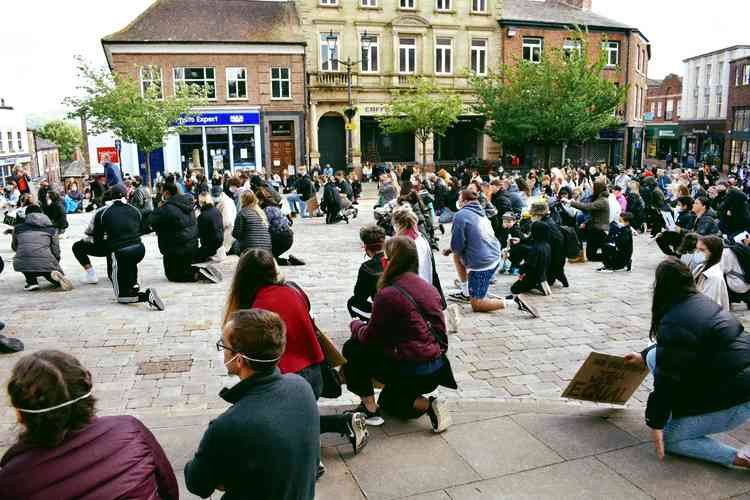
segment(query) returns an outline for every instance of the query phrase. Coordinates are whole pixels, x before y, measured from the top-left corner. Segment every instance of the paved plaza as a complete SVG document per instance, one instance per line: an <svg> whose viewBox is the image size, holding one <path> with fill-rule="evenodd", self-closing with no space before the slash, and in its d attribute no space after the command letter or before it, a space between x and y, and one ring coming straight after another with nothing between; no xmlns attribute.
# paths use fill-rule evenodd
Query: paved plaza
<svg viewBox="0 0 750 500"><path fill-rule="evenodd" d="M567 265L571 289L554 288L552 297L529 296L543 316L535 321L516 309L485 315L472 314L466 305L459 333L451 337L450 353L460 390L445 392L455 412L456 425L439 438L428 433L426 421L407 424L389 421L384 427L371 430L371 444L355 458L343 440L324 438L324 458L329 470L319 484L318 498L398 498L425 493L421 499L521 497L611 498L721 498L750 493L748 474L668 457L666 465L659 465L648 443L649 433L643 422L643 410L651 382L650 376L624 409L561 400L559 395L590 351L619 354L642 349L648 342L652 274L662 254L644 235L636 239L632 273L596 274L594 263ZM142 287L156 287L168 308L163 312L116 304L107 276L105 259L93 259L100 278L99 285L79 285L81 271L72 254L71 245L80 238L91 215L73 215L67 238L61 241L64 271L76 280L76 290L66 293L47 289L23 292L23 276L13 271L9 236L0 234L0 254L6 262L6 270L0 278L0 318L8 325L3 333L20 337L29 351L52 348L70 352L92 371L100 414L134 414L152 427L178 470L188 461L209 418L226 407L217 395L220 387L236 382L226 377L221 354L216 351L221 313L237 257L230 257L220 265L227 279L221 285L167 283L154 235L143 237L148 252L140 268ZM360 216L349 225L326 226L322 217L296 222L293 254L307 262L307 266L283 268L283 274L308 292L318 325L341 345L348 336L349 319L346 308L364 253L358 241L358 228L373 221L374 188L369 185L360 206ZM4 403L0 409L0 453L15 440L15 412ZM455 277L450 258L435 254L443 287L450 290ZM0 380L5 381L20 354L0 356ZM340 400L325 402L325 411L338 411L355 400L347 392ZM750 443L750 425L725 438L736 443ZM513 277L501 276L492 292L507 295ZM747 326L750 316L743 304L733 311ZM441 249L448 245L449 234L441 238Z"/></svg>

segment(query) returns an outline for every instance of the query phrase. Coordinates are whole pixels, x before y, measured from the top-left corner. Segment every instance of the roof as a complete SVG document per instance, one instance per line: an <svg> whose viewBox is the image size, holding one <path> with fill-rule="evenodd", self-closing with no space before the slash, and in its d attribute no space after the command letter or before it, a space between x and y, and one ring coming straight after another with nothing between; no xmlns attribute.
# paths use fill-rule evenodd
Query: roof
<svg viewBox="0 0 750 500"><path fill-rule="evenodd" d="M58 149L58 145L46 139L39 137L35 137L35 145L37 151L42 150Z"/></svg>
<svg viewBox="0 0 750 500"><path fill-rule="evenodd" d="M649 87L660 86L663 82L665 80L657 79L653 79L649 78L648 80L647 78L647 84Z"/></svg>
<svg viewBox="0 0 750 500"><path fill-rule="evenodd" d="M298 44L304 41L295 2L274 2L258 0L157 0L123 29L102 39L102 44L123 43L270 43Z"/></svg>
<svg viewBox="0 0 750 500"><path fill-rule="evenodd" d="M694 56L683 60L683 62L687 62L692 60L701 58L721 53L733 51L739 49L750 49L750 45L735 45L729 47Z"/></svg>
<svg viewBox="0 0 750 500"><path fill-rule="evenodd" d="M626 24L605 17L588 10L576 8L553 2L529 0L504 0L501 23L510 24L515 21L522 21L536 23L564 25L574 25L592 27L638 30Z"/></svg>
<svg viewBox="0 0 750 500"><path fill-rule="evenodd" d="M84 177L86 173L85 161L81 159L82 160L76 160L64 162L61 162L60 169L61 167L61 177L65 178L68 177Z"/></svg>

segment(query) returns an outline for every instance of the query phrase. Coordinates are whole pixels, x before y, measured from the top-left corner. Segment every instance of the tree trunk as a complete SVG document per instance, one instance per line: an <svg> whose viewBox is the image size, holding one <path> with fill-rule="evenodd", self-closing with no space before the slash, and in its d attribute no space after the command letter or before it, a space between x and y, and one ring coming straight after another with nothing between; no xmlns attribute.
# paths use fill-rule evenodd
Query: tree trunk
<svg viewBox="0 0 750 500"><path fill-rule="evenodd" d="M146 164L147 184L150 190L152 187L151 164L150 159L150 152L152 151L144 151L145 158Z"/></svg>
<svg viewBox="0 0 750 500"><path fill-rule="evenodd" d="M424 139L420 139L420 141L422 145L422 172L424 172L426 167L426 143L428 139L426 138Z"/></svg>
<svg viewBox="0 0 750 500"><path fill-rule="evenodd" d="M562 144L562 148L561 165L559 166L563 167L565 165L566 157L567 146L568 146L566 142L563 142Z"/></svg>
<svg viewBox="0 0 750 500"><path fill-rule="evenodd" d="M551 147L549 143L545 143L544 145L545 165L545 173L548 173L550 171L551 155L552 154Z"/></svg>

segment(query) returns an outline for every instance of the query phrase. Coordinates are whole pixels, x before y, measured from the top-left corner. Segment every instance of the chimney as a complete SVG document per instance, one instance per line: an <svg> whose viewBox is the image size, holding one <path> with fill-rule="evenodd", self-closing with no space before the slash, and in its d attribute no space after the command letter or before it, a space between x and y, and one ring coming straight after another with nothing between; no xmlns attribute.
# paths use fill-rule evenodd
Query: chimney
<svg viewBox="0 0 750 500"><path fill-rule="evenodd" d="M81 152L79 147L77 146L74 151L73 156L73 160L76 161L80 161L81 159Z"/></svg>
<svg viewBox="0 0 750 500"><path fill-rule="evenodd" d="M591 11L592 7L592 0L546 0L548 3L561 5L576 9L581 10Z"/></svg>

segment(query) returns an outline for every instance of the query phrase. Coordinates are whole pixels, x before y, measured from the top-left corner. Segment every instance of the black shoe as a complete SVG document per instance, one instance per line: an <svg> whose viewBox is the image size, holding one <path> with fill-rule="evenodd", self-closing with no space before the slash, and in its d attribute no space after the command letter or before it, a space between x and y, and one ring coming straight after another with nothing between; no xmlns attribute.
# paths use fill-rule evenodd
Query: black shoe
<svg viewBox="0 0 750 500"><path fill-rule="evenodd" d="M215 284L223 281L223 274L214 266L209 264L199 268L199 273L208 280Z"/></svg>
<svg viewBox="0 0 750 500"><path fill-rule="evenodd" d="M460 291L453 293L449 294L447 298L452 301L460 303L469 303L470 301L470 297L464 294Z"/></svg>
<svg viewBox="0 0 750 500"><path fill-rule="evenodd" d="M148 301L149 305L160 311L164 311L165 307L163 302L158 295L155 289L150 288L147 290L148 296Z"/></svg>
<svg viewBox="0 0 750 500"><path fill-rule="evenodd" d="M443 224L441 224L443 223L439 224L439 229L444 236L445 233L445 229Z"/></svg>
<svg viewBox="0 0 750 500"><path fill-rule="evenodd" d="M629 261L626 267L627 272L630 272L632 267L632 261Z"/></svg>
<svg viewBox="0 0 750 500"><path fill-rule="evenodd" d="M278 266L288 266L290 265L290 261L289 260L285 258L277 257L276 260Z"/></svg>
<svg viewBox="0 0 750 500"><path fill-rule="evenodd" d="M320 461L318 467L316 477L316 481L317 481L325 474L326 470L326 469L325 465Z"/></svg>
<svg viewBox="0 0 750 500"><path fill-rule="evenodd" d="M347 415L348 419L346 423L347 431L347 436L353 448L353 451L356 456L368 443L369 435L367 428L366 417L364 413L351 413Z"/></svg>
<svg viewBox="0 0 750 500"><path fill-rule="evenodd" d="M347 411L344 413L359 413L364 414L366 425L375 427L383 425L384 421L381 415L379 407L375 412L370 412L363 403L356 408L352 410Z"/></svg>
<svg viewBox="0 0 750 500"><path fill-rule="evenodd" d="M290 254L288 258L288 261L290 265L295 266L302 266L307 264L302 260Z"/></svg>
<svg viewBox="0 0 750 500"><path fill-rule="evenodd" d="M446 404L444 400L440 400L436 397L433 396L429 398L429 406L427 413L430 419L434 433L442 433L451 425L452 419L448 411Z"/></svg>
<svg viewBox="0 0 750 500"><path fill-rule="evenodd" d="M1 321L0 322L0 330L3 330L5 328L5 324Z"/></svg>
<svg viewBox="0 0 750 500"><path fill-rule="evenodd" d="M526 302L519 296L515 296L513 299L516 303L521 311L525 312L529 314L534 318L539 318L539 314L535 308Z"/></svg>

